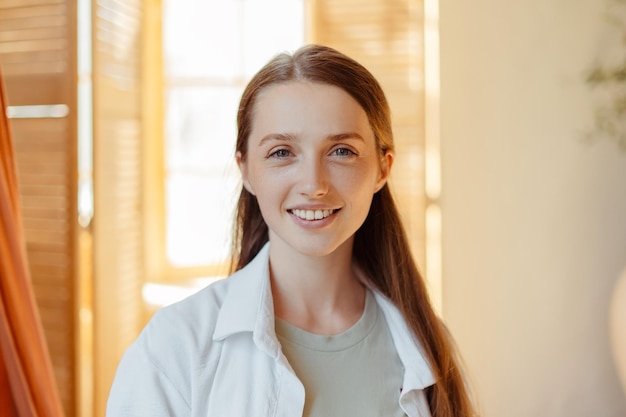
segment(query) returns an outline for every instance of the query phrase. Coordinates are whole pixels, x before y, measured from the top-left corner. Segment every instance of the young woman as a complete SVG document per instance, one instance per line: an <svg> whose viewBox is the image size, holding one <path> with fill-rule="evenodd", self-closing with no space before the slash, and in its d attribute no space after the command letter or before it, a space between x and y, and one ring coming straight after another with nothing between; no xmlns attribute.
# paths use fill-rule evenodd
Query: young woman
<svg viewBox="0 0 626 417"><path fill-rule="evenodd" d="M432 309L422 280L411 254L387 181L393 164L393 142L388 104L376 79L359 63L331 48L310 44L289 55L278 55L253 77L243 94L239 108L236 156L243 180L234 231L233 275L180 302L159 311L122 359L110 394L107 416L352 416L468 417L474 415L452 341Z"/></svg>

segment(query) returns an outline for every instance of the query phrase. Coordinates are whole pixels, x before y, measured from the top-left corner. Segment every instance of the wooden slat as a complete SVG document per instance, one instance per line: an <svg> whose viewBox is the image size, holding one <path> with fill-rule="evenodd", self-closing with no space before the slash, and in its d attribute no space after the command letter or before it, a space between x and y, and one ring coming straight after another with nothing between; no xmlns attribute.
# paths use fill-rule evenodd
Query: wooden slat
<svg viewBox="0 0 626 417"><path fill-rule="evenodd" d="M67 302L71 302L71 294L63 288L59 289L58 286L48 285L50 286L36 286L37 296L37 301L42 315L45 328L48 329L49 334L54 335L58 333L65 334L70 324L63 324L58 318L58 300L61 299ZM57 345L50 344L52 351L62 351L63 344ZM67 357L64 355L57 360L60 361L66 361Z"/></svg>
<svg viewBox="0 0 626 417"><path fill-rule="evenodd" d="M0 43L0 54L15 54L25 52L27 53L43 51L61 51L67 49L67 40L62 38L58 39L50 39L21 40L17 41L7 41Z"/></svg>
<svg viewBox="0 0 626 417"><path fill-rule="evenodd" d="M27 18L13 19L6 19L4 15L6 10L0 10L0 22L2 30L12 30L26 28L57 27L55 26L66 27L68 23L68 18L64 15L35 16Z"/></svg>
<svg viewBox="0 0 626 417"><path fill-rule="evenodd" d="M22 205L24 208L24 213L31 209L35 209L43 207L47 210L63 211L64 215L63 219L67 219L69 207L70 203L64 198L45 198L38 196L21 196L22 200Z"/></svg>
<svg viewBox="0 0 626 417"><path fill-rule="evenodd" d="M66 0L0 0L0 9L4 9L22 7L38 6L45 5L64 4Z"/></svg>
<svg viewBox="0 0 626 417"><path fill-rule="evenodd" d="M47 322L45 327L49 332L54 332L61 328L65 331L73 331L73 327L71 323L67 323L59 319L59 315L70 314L72 309L71 302L73 294L67 287L59 285L52 281L43 285L38 285L34 286L37 292L37 298L41 311L46 313L45 315ZM59 346L54 346L50 345L51 349L62 350L65 343ZM59 307L59 301L63 301L66 311ZM59 360L64 359L59 357Z"/></svg>
<svg viewBox="0 0 626 417"><path fill-rule="evenodd" d="M40 158L24 157L24 161L18 161L18 169L26 171L37 171L43 174L48 175L60 175L67 172L67 161L51 161L47 163Z"/></svg>
<svg viewBox="0 0 626 417"><path fill-rule="evenodd" d="M33 152L39 154L48 154L49 152L66 153L68 152L67 144L49 135L37 134L29 135L24 133L15 147L17 152L24 153ZM32 178L37 173L25 173L21 176L24 178ZM36 145L36 150L28 150Z"/></svg>
<svg viewBox="0 0 626 417"><path fill-rule="evenodd" d="M63 50L53 50L47 51L24 52L17 54L7 54L2 56L2 63L3 67L13 65L18 65L38 63L44 63L65 62L65 58L67 55L67 51ZM10 74L17 74L13 72Z"/></svg>
<svg viewBox="0 0 626 417"><path fill-rule="evenodd" d="M53 104L68 103L70 99L69 95L71 90L69 87L71 80L67 79L67 74L60 74L51 69L52 72L35 76L31 75L28 76L20 73L10 73L5 77L10 106L26 105ZM19 130L16 127L15 132L18 136L15 140L19 140ZM17 125L17 119L11 121L12 125ZM2 56L0 56L0 62L2 62Z"/></svg>
<svg viewBox="0 0 626 417"><path fill-rule="evenodd" d="M61 61L53 61L49 62L44 62L39 65L28 64L27 62L6 64L2 66L9 74L32 75L38 75L54 73L65 73L68 69L67 64Z"/></svg>
<svg viewBox="0 0 626 417"><path fill-rule="evenodd" d="M50 197L69 198L68 191L65 186L59 186L43 184L29 184L22 186L21 194L25 196L27 195L34 196ZM31 221L41 220L43 219L32 219ZM56 223L53 218L52 223Z"/></svg>
<svg viewBox="0 0 626 417"><path fill-rule="evenodd" d="M47 133L44 137L45 140L53 140L58 137L61 143L65 143L63 139L69 128L68 119L59 118L57 119L15 119L11 120L11 124L14 129L18 130L15 134L15 138L16 146L19 146L21 142L35 139L39 142L41 136L31 137L27 134L42 133ZM26 83L19 82L23 80L12 79L15 88L26 87ZM63 80L59 77L50 77L44 82L51 83ZM53 97L58 100L64 98L60 92ZM14 96L13 101L19 103L19 98ZM34 87L40 87L36 83ZM64 100L57 102L66 102ZM49 102L54 104L54 101ZM53 132L57 135L52 135Z"/></svg>
<svg viewBox="0 0 626 417"><path fill-rule="evenodd" d="M25 228L25 234L26 238L31 241L41 243L49 243L63 241L67 241L67 233L51 230L38 230ZM45 279L49 276L47 273L43 273L33 278L34 279Z"/></svg>
<svg viewBox="0 0 626 417"><path fill-rule="evenodd" d="M63 177L59 175L46 175L39 173L25 173L20 176L20 181L25 184L37 184L40 186L60 186L58 185L66 186L63 183Z"/></svg>
<svg viewBox="0 0 626 417"><path fill-rule="evenodd" d="M24 40L33 41L51 39L59 39L66 40L66 33L63 27L38 27L36 28L31 28L16 30L0 30L0 43L26 41Z"/></svg>
<svg viewBox="0 0 626 417"><path fill-rule="evenodd" d="M45 4L37 6L23 7L8 7L0 9L0 22L17 19L47 18L51 16L66 16L66 2L55 4Z"/></svg>
<svg viewBox="0 0 626 417"><path fill-rule="evenodd" d="M29 258L29 264L32 266L44 266L62 267L68 270L71 266L70 263L70 259L66 253L62 252L58 253L50 252L38 252L32 254Z"/></svg>

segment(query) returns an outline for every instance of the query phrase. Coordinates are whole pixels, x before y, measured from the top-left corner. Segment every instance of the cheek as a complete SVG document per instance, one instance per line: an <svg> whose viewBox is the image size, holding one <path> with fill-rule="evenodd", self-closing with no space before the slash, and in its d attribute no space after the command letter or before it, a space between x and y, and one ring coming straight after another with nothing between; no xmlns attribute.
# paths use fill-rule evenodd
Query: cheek
<svg viewBox="0 0 626 417"><path fill-rule="evenodd" d="M348 191L352 190L352 192L366 195L369 194L374 195L378 177L378 170L373 169L371 168L375 163L368 163L343 173L341 183L344 190Z"/></svg>
<svg viewBox="0 0 626 417"><path fill-rule="evenodd" d="M343 175L341 181L335 182L335 186L338 193L344 198L346 203L356 212L368 212L375 190L375 179L370 170L358 170Z"/></svg>
<svg viewBox="0 0 626 417"><path fill-rule="evenodd" d="M287 183L285 178L277 173L270 170L254 170L254 169L249 172L250 175L248 179L251 186L254 190L260 208L264 216L269 209L274 209L280 206L286 192L287 187Z"/></svg>

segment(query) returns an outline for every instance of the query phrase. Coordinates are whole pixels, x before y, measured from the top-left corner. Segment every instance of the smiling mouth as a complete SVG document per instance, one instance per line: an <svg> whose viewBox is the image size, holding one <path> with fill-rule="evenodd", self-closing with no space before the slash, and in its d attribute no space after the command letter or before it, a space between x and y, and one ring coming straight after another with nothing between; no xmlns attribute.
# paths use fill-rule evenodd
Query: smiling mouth
<svg viewBox="0 0 626 417"><path fill-rule="evenodd" d="M289 211L297 217L301 219L310 221L315 220L320 220L325 218L335 213L339 209L321 210L311 210L293 209Z"/></svg>

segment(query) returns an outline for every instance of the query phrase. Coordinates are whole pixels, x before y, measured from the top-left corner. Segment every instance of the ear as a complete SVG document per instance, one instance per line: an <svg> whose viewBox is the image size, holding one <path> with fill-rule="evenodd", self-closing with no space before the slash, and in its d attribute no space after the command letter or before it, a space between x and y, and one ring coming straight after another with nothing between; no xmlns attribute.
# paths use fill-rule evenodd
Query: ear
<svg viewBox="0 0 626 417"><path fill-rule="evenodd" d="M247 165L245 161L242 157L241 152L236 152L236 161L240 171L244 188L253 195L255 194L249 180Z"/></svg>
<svg viewBox="0 0 626 417"><path fill-rule="evenodd" d="M380 161L380 173L376 183L374 193L378 192L386 183L389 177L393 163L394 157L392 153L387 151Z"/></svg>

